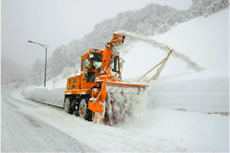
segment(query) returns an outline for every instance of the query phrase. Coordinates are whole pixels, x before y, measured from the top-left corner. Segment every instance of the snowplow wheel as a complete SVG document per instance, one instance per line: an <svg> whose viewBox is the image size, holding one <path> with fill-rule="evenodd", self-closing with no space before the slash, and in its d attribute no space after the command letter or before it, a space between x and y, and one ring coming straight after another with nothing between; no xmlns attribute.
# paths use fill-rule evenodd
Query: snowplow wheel
<svg viewBox="0 0 230 153"><path fill-rule="evenodd" d="M64 108L65 112L70 113L68 114L72 114L73 113L73 109L71 107L71 102L69 98L67 98L65 99Z"/></svg>
<svg viewBox="0 0 230 153"><path fill-rule="evenodd" d="M86 99L82 99L79 106L79 111L78 109L80 117L89 121L93 120L92 119L92 114L91 110L88 109L88 101Z"/></svg>

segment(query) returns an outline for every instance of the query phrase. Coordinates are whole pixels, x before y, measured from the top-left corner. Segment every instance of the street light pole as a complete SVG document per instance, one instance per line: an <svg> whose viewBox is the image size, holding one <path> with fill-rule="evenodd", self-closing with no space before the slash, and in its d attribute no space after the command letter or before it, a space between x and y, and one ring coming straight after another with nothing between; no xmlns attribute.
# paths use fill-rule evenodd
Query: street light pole
<svg viewBox="0 0 230 153"><path fill-rule="evenodd" d="M44 81L44 87L46 87L46 73L47 69L46 71L47 67L47 52L48 48L45 48L46 53L45 54L45 68Z"/></svg>
<svg viewBox="0 0 230 153"><path fill-rule="evenodd" d="M28 41L29 43L33 43L38 45L44 48L45 50L45 66L44 79L44 87L46 87L46 78L47 64L47 57L48 45L44 44L43 44L29 40Z"/></svg>

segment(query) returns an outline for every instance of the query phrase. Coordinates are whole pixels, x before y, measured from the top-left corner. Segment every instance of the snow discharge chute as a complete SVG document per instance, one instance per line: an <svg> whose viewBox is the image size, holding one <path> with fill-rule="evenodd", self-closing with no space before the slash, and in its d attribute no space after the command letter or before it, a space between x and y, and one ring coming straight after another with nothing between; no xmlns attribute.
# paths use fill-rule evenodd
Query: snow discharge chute
<svg viewBox="0 0 230 153"><path fill-rule="evenodd" d="M132 32L124 31L119 31L115 32L117 34L121 34L127 36L129 36L131 38L142 41L153 46L153 47L160 48L162 50L168 52L166 53L170 53L171 50L172 52L172 56L181 60L186 63L187 63L188 68L190 68L198 72L204 69L204 68L195 62L186 55L178 52L176 51L172 48L167 45L160 42L154 40L143 35L137 34Z"/></svg>

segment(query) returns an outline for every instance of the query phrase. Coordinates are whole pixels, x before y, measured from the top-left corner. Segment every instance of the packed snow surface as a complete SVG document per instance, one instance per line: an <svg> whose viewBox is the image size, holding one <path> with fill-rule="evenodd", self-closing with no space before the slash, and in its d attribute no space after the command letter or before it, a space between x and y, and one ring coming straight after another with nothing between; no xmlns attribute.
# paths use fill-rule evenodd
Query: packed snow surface
<svg viewBox="0 0 230 153"><path fill-rule="evenodd" d="M1 101L2 110L1 115L2 115L1 124L2 122L1 131L1 152L96 152L96 150L91 148L74 138L70 135L56 128L43 120L41 120L33 114L40 113L35 110L44 107L48 107L46 106L26 100L22 96L19 91L14 92L15 89L12 86L14 85L3 86ZM29 109L31 111L25 111Z"/></svg>
<svg viewBox="0 0 230 153"><path fill-rule="evenodd" d="M228 123L229 117L215 114L207 114L192 112L179 111L161 108L156 109L148 108L141 103L137 104L133 111L133 115L128 118L123 122L112 127L89 122L73 115L66 114L63 110L52 108L54 107L48 107L25 99L20 93L20 91L15 91L11 96L15 98L14 100L10 99L11 103L14 103L22 112L35 117L60 130L74 138L79 142L86 145L91 148L100 152L144 152L167 151L180 152L184 151L193 152L213 152L228 151L229 138L227 133L229 128Z"/></svg>

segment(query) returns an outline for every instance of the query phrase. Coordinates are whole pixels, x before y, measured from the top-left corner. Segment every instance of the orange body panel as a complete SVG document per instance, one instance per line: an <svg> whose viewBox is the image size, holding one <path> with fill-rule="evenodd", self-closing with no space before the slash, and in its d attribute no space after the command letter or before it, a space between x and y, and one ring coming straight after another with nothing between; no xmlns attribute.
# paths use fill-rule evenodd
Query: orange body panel
<svg viewBox="0 0 230 153"><path fill-rule="evenodd" d="M85 94L90 94L91 93L91 89L74 89L72 90L67 90L65 91L65 95L72 95Z"/></svg>
<svg viewBox="0 0 230 153"><path fill-rule="evenodd" d="M91 111L100 113L101 115L104 111L104 108L102 104L98 103L89 102L88 105L88 107Z"/></svg>
<svg viewBox="0 0 230 153"><path fill-rule="evenodd" d="M107 81L106 84L117 85L125 86L134 87L147 87L147 85L139 84L134 84L121 82L117 82Z"/></svg>
<svg viewBox="0 0 230 153"><path fill-rule="evenodd" d="M70 77L67 81L67 85L66 89L68 90L77 89L81 89L80 76L72 76L74 77Z"/></svg>

